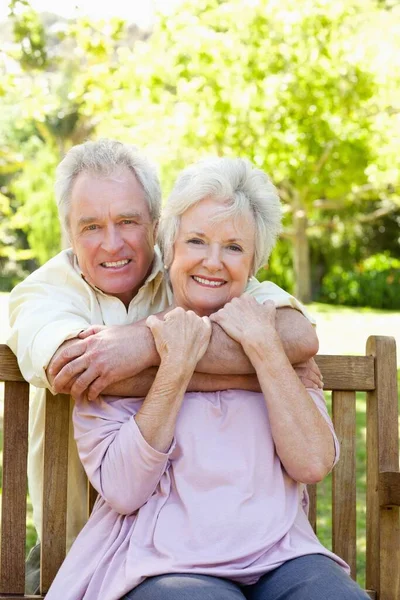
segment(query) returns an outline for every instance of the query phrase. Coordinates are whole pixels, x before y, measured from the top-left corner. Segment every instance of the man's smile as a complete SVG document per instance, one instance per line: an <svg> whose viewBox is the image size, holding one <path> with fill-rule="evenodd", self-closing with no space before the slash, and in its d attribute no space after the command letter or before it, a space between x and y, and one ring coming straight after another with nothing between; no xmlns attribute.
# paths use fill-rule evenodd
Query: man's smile
<svg viewBox="0 0 400 600"><path fill-rule="evenodd" d="M101 266L105 268L118 268L123 267L132 261L129 259L122 259L124 260L112 261L114 262L109 261L101 263Z"/></svg>

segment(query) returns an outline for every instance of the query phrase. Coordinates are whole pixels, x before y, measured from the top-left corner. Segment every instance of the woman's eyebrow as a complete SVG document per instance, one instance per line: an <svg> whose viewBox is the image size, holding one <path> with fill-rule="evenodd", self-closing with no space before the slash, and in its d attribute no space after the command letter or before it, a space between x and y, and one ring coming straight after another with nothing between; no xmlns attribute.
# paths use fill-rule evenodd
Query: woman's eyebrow
<svg viewBox="0 0 400 600"><path fill-rule="evenodd" d="M242 244L246 242L245 238L243 238L239 236L230 238L226 239L223 239L224 243L234 243L234 242ZM187 236L191 236L206 237L206 234L203 232L191 230L191 231L184 232L186 237Z"/></svg>
<svg viewBox="0 0 400 600"><path fill-rule="evenodd" d="M185 232L186 235L193 235L198 236L205 237L205 236L204 232L196 231L193 230Z"/></svg>

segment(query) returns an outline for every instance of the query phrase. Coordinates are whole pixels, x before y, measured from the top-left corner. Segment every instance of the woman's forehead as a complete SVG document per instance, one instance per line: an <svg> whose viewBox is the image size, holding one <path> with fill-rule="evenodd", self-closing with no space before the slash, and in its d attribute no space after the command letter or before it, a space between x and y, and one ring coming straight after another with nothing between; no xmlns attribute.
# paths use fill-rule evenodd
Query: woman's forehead
<svg viewBox="0 0 400 600"><path fill-rule="evenodd" d="M187 231L191 230L200 232L202 230L210 231L216 229L220 229L236 231L240 233L245 229L247 234L255 230L254 216L250 210L246 208L236 211L232 211L232 204L230 201L207 198L188 208L181 216L180 221L180 231Z"/></svg>

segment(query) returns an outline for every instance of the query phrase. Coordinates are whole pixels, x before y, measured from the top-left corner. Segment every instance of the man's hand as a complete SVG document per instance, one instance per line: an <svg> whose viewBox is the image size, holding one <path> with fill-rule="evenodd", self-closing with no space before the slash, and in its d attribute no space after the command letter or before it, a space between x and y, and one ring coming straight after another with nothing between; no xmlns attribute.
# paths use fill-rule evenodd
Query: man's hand
<svg viewBox="0 0 400 600"><path fill-rule="evenodd" d="M74 339L67 340L57 349L50 361L48 366L46 370L47 377L52 389L55 393L70 394L71 390L72 383L75 381L76 377L72 380L63 386L59 385L55 387L54 383L55 378L58 374L57 365L61 364L62 358L63 357L71 354L72 357L76 352L79 356L79 349L74 350L74 346L79 342L78 338L72 338Z"/></svg>
<svg viewBox="0 0 400 600"><path fill-rule="evenodd" d="M89 331L89 335L81 334L84 339L74 339L63 345L54 355L49 365L48 372L55 393L69 393L74 397L79 399L85 392L89 400L94 400L110 385L127 378L149 367L157 365L159 360L152 336L145 324L137 323L133 325L108 327L94 333Z"/></svg>
<svg viewBox="0 0 400 600"><path fill-rule="evenodd" d="M296 373L303 384L306 388L323 389L323 378L317 364L314 359L310 359L307 361L293 366Z"/></svg>

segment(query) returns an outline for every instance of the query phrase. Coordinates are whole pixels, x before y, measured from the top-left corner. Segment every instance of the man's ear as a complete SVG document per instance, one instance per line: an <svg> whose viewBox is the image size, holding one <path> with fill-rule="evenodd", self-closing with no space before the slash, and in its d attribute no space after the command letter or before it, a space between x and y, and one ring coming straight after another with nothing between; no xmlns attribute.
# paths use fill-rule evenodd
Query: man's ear
<svg viewBox="0 0 400 600"><path fill-rule="evenodd" d="M62 241L62 246L63 248L67 248L71 247L73 250L74 254L76 254L74 248L74 246L72 236L70 231L69 228L63 226L61 231Z"/></svg>

